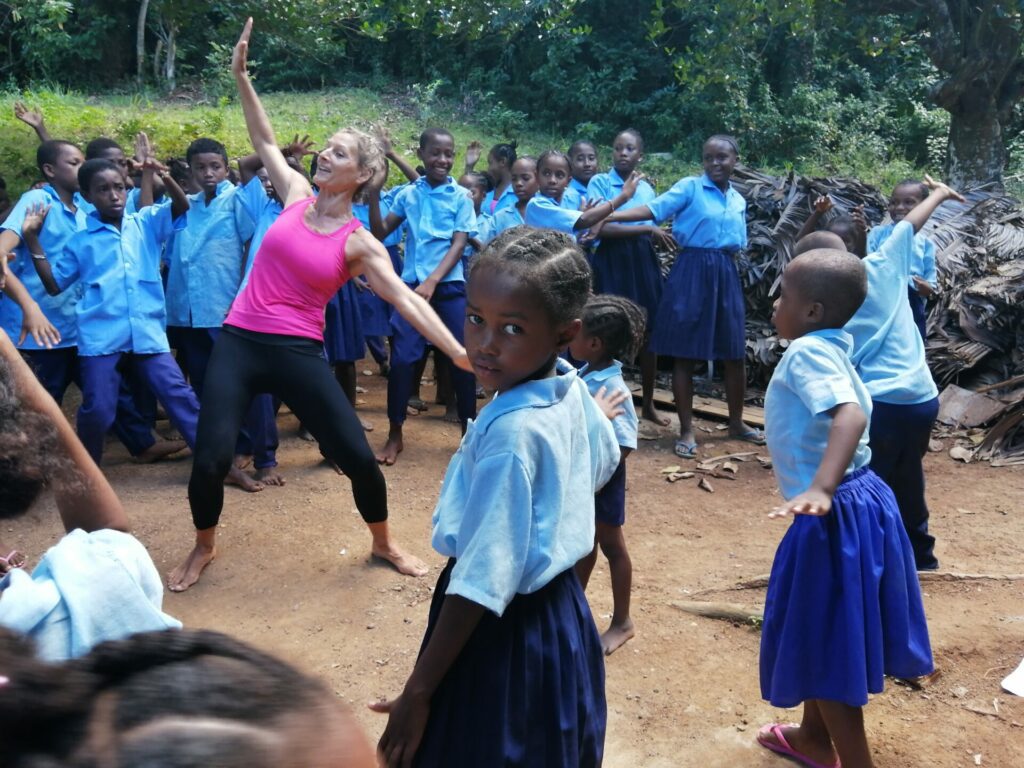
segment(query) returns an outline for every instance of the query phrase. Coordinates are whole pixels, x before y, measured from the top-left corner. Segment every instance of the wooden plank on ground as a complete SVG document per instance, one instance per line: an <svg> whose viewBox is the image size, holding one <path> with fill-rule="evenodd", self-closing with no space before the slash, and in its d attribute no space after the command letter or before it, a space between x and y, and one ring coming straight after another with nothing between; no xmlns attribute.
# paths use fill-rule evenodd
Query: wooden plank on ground
<svg viewBox="0 0 1024 768"><path fill-rule="evenodd" d="M718 399L696 395L694 399L694 412L699 415L723 421L728 419L728 409L725 402ZM762 428L765 426L763 408L748 405L744 406L744 419L748 424ZM676 409L672 393L657 387L654 392L654 402L656 407L673 411ZM639 388L634 388L633 393L634 400L638 405L641 401L641 396Z"/></svg>

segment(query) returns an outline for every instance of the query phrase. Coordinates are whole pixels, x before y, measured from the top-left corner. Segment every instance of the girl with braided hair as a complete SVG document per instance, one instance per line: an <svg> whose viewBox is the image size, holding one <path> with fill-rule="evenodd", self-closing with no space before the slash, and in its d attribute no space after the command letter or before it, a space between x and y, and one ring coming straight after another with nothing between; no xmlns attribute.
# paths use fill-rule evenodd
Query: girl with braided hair
<svg viewBox="0 0 1024 768"><path fill-rule="evenodd" d="M596 535L592 551L576 565L576 571L585 591L597 557L599 547L608 560L613 594L613 613L610 626L601 636L602 649L608 656L634 636L635 630L630 615L630 598L632 578L632 565L623 534L626 483L625 462L628 455L637 448L638 420L632 402L631 392L622 376L622 360L630 360L643 345L645 337L645 314L643 309L624 297L609 294L592 296L583 310L581 330L569 347L572 358L585 363L579 374L593 396L603 391L624 393L622 412L613 419L613 427L622 455L610 480L598 492L595 499Z"/></svg>
<svg viewBox="0 0 1024 768"><path fill-rule="evenodd" d="M353 718L324 685L282 661L217 632L194 630L148 632L98 645L85 656L56 665L35 660L30 643L0 629L0 763L9 768L93 768L99 765L133 768L372 768L375 764L372 749Z"/></svg>
<svg viewBox="0 0 1024 768"><path fill-rule="evenodd" d="M433 518L433 546L450 559L435 588L421 654L400 697L371 707L390 716L378 748L383 765L394 766L527 766L534 768L601 765L606 719L603 655L597 630L573 566L594 547L594 491L604 485L619 462L619 451L609 417L617 413L616 398L592 399L575 370L557 356L579 331L591 281L589 264L568 235L520 226L503 232L481 252L469 278L465 335L469 357L480 383L498 393L470 426L447 471Z"/></svg>

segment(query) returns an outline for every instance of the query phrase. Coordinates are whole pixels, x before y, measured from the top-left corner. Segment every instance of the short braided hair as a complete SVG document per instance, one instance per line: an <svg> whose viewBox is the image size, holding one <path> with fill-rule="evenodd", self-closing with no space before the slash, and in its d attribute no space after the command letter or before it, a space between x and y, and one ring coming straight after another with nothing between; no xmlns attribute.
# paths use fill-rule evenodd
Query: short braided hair
<svg viewBox="0 0 1024 768"><path fill-rule="evenodd" d="M567 169L571 170L572 167L571 162L567 154L557 149L548 149L541 153L537 160L538 172L544 164L554 159L559 159L565 163Z"/></svg>
<svg viewBox="0 0 1024 768"><path fill-rule="evenodd" d="M491 269L514 274L537 292L546 311L553 322L559 324L580 318L591 289L591 270L585 256L570 236L553 230L518 226L504 231L486 246L477 258L471 278L482 270Z"/></svg>
<svg viewBox="0 0 1024 768"><path fill-rule="evenodd" d="M625 297L611 294L592 295L583 309L582 318L583 331L586 335L600 339L604 346L606 352L611 358L630 361L634 359L643 345L646 325L646 311Z"/></svg>

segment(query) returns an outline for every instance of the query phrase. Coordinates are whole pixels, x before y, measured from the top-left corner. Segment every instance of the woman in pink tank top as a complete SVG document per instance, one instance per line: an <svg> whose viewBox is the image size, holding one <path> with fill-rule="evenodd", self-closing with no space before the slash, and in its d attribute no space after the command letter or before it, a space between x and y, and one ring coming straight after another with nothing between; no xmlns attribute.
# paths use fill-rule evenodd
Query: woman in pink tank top
<svg viewBox="0 0 1024 768"><path fill-rule="evenodd" d="M223 479L232 465L235 440L252 397L266 391L280 398L314 434L324 455L349 476L356 506L372 534L372 554L389 562L403 574L419 576L426 574L426 565L399 547L389 533L386 483L360 423L322 355L324 309L328 301L349 278L364 274L373 289L458 366L470 371L466 353L428 304L397 277L386 249L352 215L352 199L359 189L386 166L382 150L372 137L346 128L333 135L319 155L314 180L320 191L316 198L307 179L287 165L247 72L247 52L252 23L249 18L234 50L232 65L250 138L286 208L265 235L247 285L234 302L212 353L202 397L189 497L197 538L191 553L167 578L171 591L183 591L195 583L215 555L216 528L223 505Z"/></svg>

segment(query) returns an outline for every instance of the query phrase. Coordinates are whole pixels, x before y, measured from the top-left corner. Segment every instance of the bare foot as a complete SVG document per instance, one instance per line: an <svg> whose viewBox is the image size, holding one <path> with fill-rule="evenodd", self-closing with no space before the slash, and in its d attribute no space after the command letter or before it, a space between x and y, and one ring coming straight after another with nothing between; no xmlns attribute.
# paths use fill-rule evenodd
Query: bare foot
<svg viewBox="0 0 1024 768"><path fill-rule="evenodd" d="M831 743L824 745L804 737L800 727L796 724L779 724L778 728L791 749L820 765L827 766L835 765L839 759ZM758 743L770 749L770 745L782 748L782 745L771 727L765 725L757 734Z"/></svg>
<svg viewBox="0 0 1024 768"><path fill-rule="evenodd" d="M137 463L147 464L155 462L181 451L187 447L185 440L157 440L155 443L134 458Z"/></svg>
<svg viewBox="0 0 1024 768"><path fill-rule="evenodd" d="M304 427L300 427L297 436L302 440L309 442L315 442L316 439L309 430Z"/></svg>
<svg viewBox="0 0 1024 768"><path fill-rule="evenodd" d="M394 465L397 460L398 455L402 452L404 447L401 435L395 435L391 433L382 449L376 456L377 462L389 466Z"/></svg>
<svg viewBox="0 0 1024 768"><path fill-rule="evenodd" d="M253 455L237 454L234 457L233 463L236 468L243 470L248 468L252 463L253 459Z"/></svg>
<svg viewBox="0 0 1024 768"><path fill-rule="evenodd" d="M443 419L445 422L454 424L461 423L461 419L459 417L457 409L453 404L446 407L446 411Z"/></svg>
<svg viewBox="0 0 1024 768"><path fill-rule="evenodd" d="M206 566L213 562L216 556L216 548L202 546L197 544L182 564L177 567L168 575L167 586L171 592L183 592L196 583Z"/></svg>
<svg viewBox="0 0 1024 768"><path fill-rule="evenodd" d="M644 406L642 410L642 418L651 421L660 426L670 426L671 421L668 417L662 416L652 404Z"/></svg>
<svg viewBox="0 0 1024 768"><path fill-rule="evenodd" d="M389 562L400 574L411 576L420 577L428 574L428 568L423 561L405 552L395 544L391 544L385 548L374 545L371 551L373 557Z"/></svg>
<svg viewBox="0 0 1024 768"><path fill-rule="evenodd" d="M278 472L277 467L273 466L255 470L255 481L261 483L265 486L284 486L286 482L284 476Z"/></svg>
<svg viewBox="0 0 1024 768"><path fill-rule="evenodd" d="M264 489L264 485L241 470L233 466L224 480L225 485L232 485L238 487L247 492L252 493L260 492Z"/></svg>
<svg viewBox="0 0 1024 768"><path fill-rule="evenodd" d="M619 624L612 623L609 627L601 636L601 644L605 655L610 655L616 650L626 643L630 639L635 636L635 628L631 619L627 619Z"/></svg>

